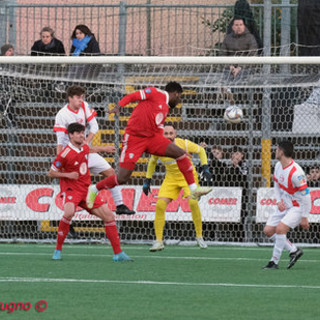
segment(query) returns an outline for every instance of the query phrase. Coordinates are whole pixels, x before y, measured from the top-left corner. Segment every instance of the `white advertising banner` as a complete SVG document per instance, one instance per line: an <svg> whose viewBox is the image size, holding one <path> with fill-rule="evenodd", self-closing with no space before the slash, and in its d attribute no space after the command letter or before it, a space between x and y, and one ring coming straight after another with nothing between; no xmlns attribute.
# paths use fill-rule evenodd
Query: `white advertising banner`
<svg viewBox="0 0 320 320"><path fill-rule="evenodd" d="M274 194L273 188L259 188L257 195L257 204L256 223L263 223L267 221L268 217L274 213L276 209L276 200ZM314 188L310 188L312 206L310 214L308 218L310 222L320 222L320 189Z"/></svg>
<svg viewBox="0 0 320 320"><path fill-rule="evenodd" d="M58 185L0 185L0 220L60 220L63 214L62 199L59 194L60 189ZM202 197L199 203L202 214L203 221L228 222L239 222L241 213L242 188L214 188L214 190L207 195ZM123 186L122 191L124 202L129 208L135 210L136 214L131 216L123 215L117 215L115 219L122 220L154 221L155 209L159 187L152 187L152 193L147 196L143 193L141 186ZM170 203L167 208L166 213L166 221L192 221L191 212L187 201L181 193L177 200ZM78 208L73 220L97 220L97 218L81 208ZM107 189L100 192L111 210L115 211L116 207L113 201L111 194Z"/></svg>

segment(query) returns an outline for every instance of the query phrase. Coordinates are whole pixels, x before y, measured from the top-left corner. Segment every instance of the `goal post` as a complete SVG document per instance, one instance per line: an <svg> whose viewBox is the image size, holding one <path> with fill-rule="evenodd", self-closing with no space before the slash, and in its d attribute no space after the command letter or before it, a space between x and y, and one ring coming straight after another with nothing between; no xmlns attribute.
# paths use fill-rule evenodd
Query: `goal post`
<svg viewBox="0 0 320 320"><path fill-rule="evenodd" d="M120 150L122 135L135 103L129 105L122 109L119 118L107 113L125 94L150 86L162 88L170 81L180 82L184 90L182 103L168 115L167 123L175 127L179 137L199 144L203 143L214 174L214 190L200 201L203 224L203 237L210 243L268 243L262 231L266 219L274 211L275 205L271 176L275 163L275 150L277 141L290 138L295 146L295 159L311 177L310 183L312 200L311 229L306 232L298 229L291 233L294 240L306 245L319 244L320 199L320 180L313 177L320 160L319 148L320 140L319 114L318 107L320 99L319 71L320 57L113 57L109 56L87 57L41 57L15 56L11 57L0 57L0 149L0 241L55 241L58 222L62 214L62 209L58 181L49 179L47 174L56 152L56 137L52 130L56 113L66 102L65 92L69 86L76 84L86 87L86 99L97 112L99 131L92 142L96 145L113 144ZM145 154L138 161L132 179L121 189L125 203L137 213L132 216L116 216L121 240L137 243L149 243L155 239L153 225L157 195L165 174L163 165L159 163L153 177L152 195L146 197L142 191L149 155ZM181 193L178 199L167 206L164 239L168 242L194 243L195 235L191 212L186 200ZM104 241L102 224L83 210L78 210L73 221L78 238L69 241ZM244 111L244 120L238 124L226 123L222 114L231 101ZM221 160L217 162L211 150L216 146L221 147L223 154ZM103 155L116 170L118 165L118 156ZM104 191L103 196L113 211L115 206L109 191ZM240 73L235 78L230 72L230 65L241 67ZM199 157L195 154L192 159L196 167L200 167ZM241 152L243 159L236 160L235 152ZM102 177L92 176L92 181L97 182Z"/></svg>

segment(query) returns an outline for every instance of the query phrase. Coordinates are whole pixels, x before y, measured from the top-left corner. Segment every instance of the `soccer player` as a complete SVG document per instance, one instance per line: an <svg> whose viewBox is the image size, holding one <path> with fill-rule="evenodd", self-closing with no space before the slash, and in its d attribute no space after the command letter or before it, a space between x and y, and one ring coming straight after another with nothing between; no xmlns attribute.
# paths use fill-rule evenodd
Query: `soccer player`
<svg viewBox="0 0 320 320"><path fill-rule="evenodd" d="M158 156L166 156L175 159L178 166L185 178L189 186L192 198L197 198L211 191L213 188L205 187L198 187L194 180L193 167L187 155L186 151L182 149L163 136L163 129L164 123L170 108L174 108L181 102L182 88L180 84L176 82L169 82L166 86L164 91L154 87L149 87L127 95L119 101L118 105L113 109L109 113L119 113L120 108L134 101L140 101L134 109L128 122L125 131L123 139L123 145L119 165L119 171L117 175L110 176L104 179L95 185L89 187L87 199L87 204L89 208L93 205L95 197L99 191L105 188L109 188L126 183L134 170L135 164L144 151Z"/></svg>
<svg viewBox="0 0 320 320"><path fill-rule="evenodd" d="M274 187L275 197L277 201L277 207L276 211L268 220L264 229L264 233L274 242L273 254L271 259L264 269L279 269L278 264L284 249L290 252L290 260L287 268L290 269L303 254L302 249L298 248L288 240L286 236L290 229L293 229L300 224L304 230L308 230L309 226L308 218L311 208L311 199L307 183L305 174L301 167L292 159L294 150L293 144L289 141L285 140L279 143L276 150L276 158L278 161L275 167L273 178L274 182Z"/></svg>
<svg viewBox="0 0 320 320"><path fill-rule="evenodd" d="M85 90L82 86L70 86L67 91L68 103L57 113L53 130L56 132L57 138L57 154L59 154L64 147L69 143L69 137L67 131L68 125L74 122L77 122L89 127L89 132L85 140L85 143L90 144L95 135L98 131L98 124L95 118L97 114L84 100ZM115 171L105 159L98 154L89 154L89 169L92 174L101 174L106 177L114 175ZM121 192L120 187L116 186L110 189L114 200L116 204L116 214L134 214L135 212L131 210L124 204ZM106 152L115 152L115 148L113 146L109 146Z"/></svg>
<svg viewBox="0 0 320 320"><path fill-rule="evenodd" d="M87 208L86 203L86 197L91 180L88 164L89 153L94 152L102 152L108 150L107 147L100 146L94 147L89 147L85 142L85 127L81 124L75 122L70 124L67 129L70 141L66 147L60 152L54 161L48 174L51 178L60 178L60 184L61 194L63 197L64 213L58 227L57 244L52 259L55 260L60 260L63 243L69 231L71 220L75 213L77 205L103 220L105 228L106 235L110 242L114 252L113 261L132 261L132 259L121 250L119 237L115 222L114 216L112 212L104 202L100 196L97 197L93 206L91 209Z"/></svg>
<svg viewBox="0 0 320 320"><path fill-rule="evenodd" d="M163 231L165 223L165 211L168 204L173 200L177 199L182 188L184 191L184 197L188 198L188 202L192 213L192 217L195 228L197 242L200 248L208 248L202 236L202 220L198 200L191 198L189 189L185 179L178 167L176 161L168 157L160 157L152 155L149 161L145 182L143 186L143 191L147 196L150 191L151 179L156 167L158 159L162 161L166 169L166 176L160 188L156 205L155 219L154 223L156 238L156 240L150 250L152 252L159 251L164 249L163 238ZM177 138L177 133L173 126L168 125L164 127L164 136L183 149L189 154L195 153L199 155L203 170L203 174L208 182L211 180L211 175L209 171L207 157L204 148L186 139ZM193 172L196 183L198 184L198 175L193 165Z"/></svg>

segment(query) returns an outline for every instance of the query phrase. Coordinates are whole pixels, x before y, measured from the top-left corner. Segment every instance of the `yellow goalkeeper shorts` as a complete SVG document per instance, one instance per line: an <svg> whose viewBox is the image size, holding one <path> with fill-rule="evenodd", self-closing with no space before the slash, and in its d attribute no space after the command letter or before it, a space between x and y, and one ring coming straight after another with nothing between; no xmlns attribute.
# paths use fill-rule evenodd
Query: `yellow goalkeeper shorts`
<svg viewBox="0 0 320 320"><path fill-rule="evenodd" d="M177 199L180 193L181 189L185 190L184 191L183 197L185 198L189 196L190 194L190 190L188 185L186 181L184 180L176 180L172 178L165 178L165 179L162 184L159 191L158 196L159 197L167 198L175 200ZM195 181L198 186L198 179L195 179Z"/></svg>

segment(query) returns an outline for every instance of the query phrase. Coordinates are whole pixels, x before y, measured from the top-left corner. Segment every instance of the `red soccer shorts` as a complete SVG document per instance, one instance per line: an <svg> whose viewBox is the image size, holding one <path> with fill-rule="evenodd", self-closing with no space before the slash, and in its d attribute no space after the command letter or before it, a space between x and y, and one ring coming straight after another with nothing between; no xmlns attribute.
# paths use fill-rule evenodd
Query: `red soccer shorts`
<svg viewBox="0 0 320 320"><path fill-rule="evenodd" d="M147 152L154 155L161 156L165 156L165 151L167 147L171 142L170 140L166 138L161 134L156 134L151 137L144 137L136 136L125 133L122 141L123 145L121 154L120 159L119 166L125 168L129 170L134 170L135 164L141 156L143 152Z"/></svg>
<svg viewBox="0 0 320 320"><path fill-rule="evenodd" d="M96 198L92 209L89 209L86 204L86 200L87 192L79 191L68 189L68 190L62 193L61 194L63 198L63 205L68 202L70 202L74 203L76 208L78 206L84 209L90 213L92 214L90 210L101 207L105 202L99 194L98 194Z"/></svg>

